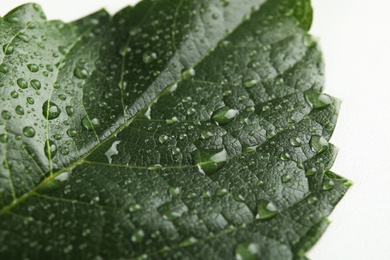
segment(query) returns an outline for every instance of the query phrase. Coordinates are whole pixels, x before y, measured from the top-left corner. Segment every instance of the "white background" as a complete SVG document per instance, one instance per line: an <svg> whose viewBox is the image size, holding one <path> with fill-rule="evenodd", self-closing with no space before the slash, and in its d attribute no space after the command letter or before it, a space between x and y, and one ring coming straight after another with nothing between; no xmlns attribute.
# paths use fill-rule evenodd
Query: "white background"
<svg viewBox="0 0 390 260"><path fill-rule="evenodd" d="M339 122L332 140L340 149L339 155L333 170L353 181L354 185L330 217L332 223L325 234L308 256L315 260L374 259L390 260L390 107L390 3L385 0L312 0L315 12L312 33L319 38L325 56L327 81L326 92L343 100ZM131 0L34 0L41 4L48 18L69 21L76 19L104 7L112 13L127 5L139 1ZM0 0L0 16L25 1L20 0Z"/></svg>

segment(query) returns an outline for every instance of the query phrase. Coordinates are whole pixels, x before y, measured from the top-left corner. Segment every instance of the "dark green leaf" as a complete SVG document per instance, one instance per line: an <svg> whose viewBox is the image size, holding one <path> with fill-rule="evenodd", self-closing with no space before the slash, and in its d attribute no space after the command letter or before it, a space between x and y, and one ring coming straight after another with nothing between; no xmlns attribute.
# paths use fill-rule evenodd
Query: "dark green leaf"
<svg viewBox="0 0 390 260"><path fill-rule="evenodd" d="M273 259L304 258L304 254L317 240L328 225L327 217L351 184L329 170L338 150L328 142L334 130L339 108L339 101L323 93L323 68L321 54L308 32L312 18L310 0L159 0L151 1L145 0L136 6L125 8L112 18L104 10L67 25L59 21L47 21L39 6L32 4L22 6L10 12L0 21L0 95L1 99L0 138L0 257L6 259L134 259L138 258L175 259Z"/></svg>

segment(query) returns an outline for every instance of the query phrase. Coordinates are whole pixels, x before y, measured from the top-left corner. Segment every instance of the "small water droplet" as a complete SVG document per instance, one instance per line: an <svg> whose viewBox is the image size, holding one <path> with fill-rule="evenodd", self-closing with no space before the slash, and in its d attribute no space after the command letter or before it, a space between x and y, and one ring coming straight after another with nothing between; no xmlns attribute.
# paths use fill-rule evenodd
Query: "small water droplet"
<svg viewBox="0 0 390 260"><path fill-rule="evenodd" d="M41 82L39 80L35 79L34 79L30 81L31 86L35 89L38 90L42 89L41 88Z"/></svg>
<svg viewBox="0 0 390 260"><path fill-rule="evenodd" d="M276 216L278 212L278 210L276 206L271 202L265 200L261 200L257 205L257 212L256 219L260 219L263 220L272 218Z"/></svg>
<svg viewBox="0 0 390 260"><path fill-rule="evenodd" d="M9 111L5 110L3 110L1 114L3 118L3 119L8 120L11 118L11 113Z"/></svg>
<svg viewBox="0 0 390 260"><path fill-rule="evenodd" d="M19 115L24 115L24 111L23 107L22 107L19 105L17 105L15 109L15 112Z"/></svg>
<svg viewBox="0 0 390 260"><path fill-rule="evenodd" d="M4 65L6 64L1 64L0 67L0 72L5 74L9 72L9 70L8 66Z"/></svg>
<svg viewBox="0 0 390 260"><path fill-rule="evenodd" d="M168 192L172 198L178 198L180 196L181 190L179 187L170 187L168 190Z"/></svg>
<svg viewBox="0 0 390 260"><path fill-rule="evenodd" d="M0 142L3 143L7 143L8 139L8 138L7 134L0 134Z"/></svg>
<svg viewBox="0 0 390 260"><path fill-rule="evenodd" d="M11 45L6 44L4 45L3 46L3 52L7 55L9 55L13 53L14 51L14 47Z"/></svg>
<svg viewBox="0 0 390 260"><path fill-rule="evenodd" d="M74 70L74 76L79 79L86 79L89 75L88 76L88 71L84 68L76 67Z"/></svg>
<svg viewBox="0 0 390 260"><path fill-rule="evenodd" d="M100 127L100 120L97 118L93 118L90 120L86 115L82 120L81 122L84 128L90 131L92 131L97 128Z"/></svg>
<svg viewBox="0 0 390 260"><path fill-rule="evenodd" d="M327 191L332 190L335 186L335 185L334 181L330 179L326 179L323 184L323 185L322 189Z"/></svg>
<svg viewBox="0 0 390 260"><path fill-rule="evenodd" d="M310 176L316 174L317 173L317 169L315 167L311 167L313 168L308 169L305 173L306 176Z"/></svg>
<svg viewBox="0 0 390 260"><path fill-rule="evenodd" d="M222 151L210 150L201 150L199 149L197 150L191 154L195 164L198 168L201 173L209 175L215 174L218 171L226 164L228 158L226 150L224 148Z"/></svg>
<svg viewBox="0 0 390 260"><path fill-rule="evenodd" d="M307 101L311 106L312 108L316 109L320 108L324 108L328 106L332 103L332 99L327 95L316 91L314 90L309 90L305 92L305 97Z"/></svg>
<svg viewBox="0 0 390 260"><path fill-rule="evenodd" d="M302 144L302 142L300 138L298 137L291 137L290 140L291 145L295 147L300 147Z"/></svg>
<svg viewBox="0 0 390 260"><path fill-rule="evenodd" d="M197 111L193 108L189 108L187 111L187 115L192 115L196 114Z"/></svg>
<svg viewBox="0 0 390 260"><path fill-rule="evenodd" d="M228 192L228 190L224 188L218 188L216 191L216 195L221 197L226 195Z"/></svg>
<svg viewBox="0 0 390 260"><path fill-rule="evenodd" d="M308 199L308 203L311 204L313 204L317 202L318 200L318 198L314 196L310 196Z"/></svg>
<svg viewBox="0 0 390 260"><path fill-rule="evenodd" d="M186 69L182 71L182 77L184 80L188 80L194 77L196 73L194 69L195 68L188 68L190 69Z"/></svg>
<svg viewBox="0 0 390 260"><path fill-rule="evenodd" d="M259 259L261 258L259 254L260 252L260 248L258 244L252 243L241 243L237 245L235 251L235 256L237 260L254 260Z"/></svg>
<svg viewBox="0 0 390 260"><path fill-rule="evenodd" d="M135 212L141 209L142 208L139 204L133 203L129 205L129 211L131 212Z"/></svg>
<svg viewBox="0 0 390 260"><path fill-rule="evenodd" d="M212 118L218 125L225 125L229 123L234 120L234 119L237 115L239 112L238 110L234 109L230 109L230 108L225 106L217 110L213 113Z"/></svg>
<svg viewBox="0 0 390 260"><path fill-rule="evenodd" d="M34 104L35 102L33 98L31 97L27 97L27 99L26 99L29 104Z"/></svg>
<svg viewBox="0 0 390 260"><path fill-rule="evenodd" d="M321 136L312 136L310 142L310 146L313 151L317 153L323 152L324 151L328 149L329 145L328 141L325 138Z"/></svg>
<svg viewBox="0 0 390 260"><path fill-rule="evenodd" d="M143 61L145 64L149 64L156 60L157 60L157 54L154 52L150 51L146 51L143 55Z"/></svg>
<svg viewBox="0 0 390 260"><path fill-rule="evenodd" d="M281 179L282 181L282 183L287 183L291 180L291 176L288 174L284 174L286 175L283 175Z"/></svg>
<svg viewBox="0 0 390 260"><path fill-rule="evenodd" d="M244 86L247 88L252 88L257 85L258 81L254 79L252 79L244 82Z"/></svg>
<svg viewBox="0 0 390 260"><path fill-rule="evenodd" d="M282 152L280 156L281 160L286 161L290 161L291 159L291 158L290 154L286 152Z"/></svg>
<svg viewBox="0 0 390 260"><path fill-rule="evenodd" d="M24 89L28 88L28 84L26 80L22 78L19 78L17 81L18 86L22 89Z"/></svg>
<svg viewBox="0 0 390 260"><path fill-rule="evenodd" d="M61 149L61 154L64 155L68 155L70 151L69 150L68 148L64 147Z"/></svg>
<svg viewBox="0 0 390 260"><path fill-rule="evenodd" d="M211 138L213 135L214 137L214 134L208 131L202 131L201 134L201 138L205 140L207 140Z"/></svg>
<svg viewBox="0 0 390 260"><path fill-rule="evenodd" d="M67 135L70 137L74 137L77 136L77 131L74 129L68 129L67 131Z"/></svg>
<svg viewBox="0 0 390 260"><path fill-rule="evenodd" d="M136 243L138 243L142 242L145 236L145 234L143 230L141 229L136 229L131 238L132 241Z"/></svg>
<svg viewBox="0 0 390 260"><path fill-rule="evenodd" d="M163 214L163 218L170 221L173 221L178 218L181 217L182 213L183 212L172 211L168 211Z"/></svg>
<svg viewBox="0 0 390 260"><path fill-rule="evenodd" d="M15 90L13 90L10 94L11 97L14 98L18 98L19 97L19 93Z"/></svg>
<svg viewBox="0 0 390 260"><path fill-rule="evenodd" d="M28 64L27 66L30 71L35 73L36 72L40 71L39 70L39 66L35 64Z"/></svg>
<svg viewBox="0 0 390 260"><path fill-rule="evenodd" d="M43 115L46 118L50 120L57 118L58 118L61 113L61 111L59 107L54 103L48 100L46 101L45 101L42 107Z"/></svg>
<svg viewBox="0 0 390 260"><path fill-rule="evenodd" d="M69 117L73 116L74 112L74 108L71 106L66 106L66 110L67 114Z"/></svg>
<svg viewBox="0 0 390 260"><path fill-rule="evenodd" d="M49 140L47 141L46 141L44 149L45 154L47 158L52 158L56 155L57 151L57 145L53 142L55 141Z"/></svg>
<svg viewBox="0 0 390 260"><path fill-rule="evenodd" d="M120 154L119 153L117 147L121 142L122 141L114 141L111 146L105 153L105 154L107 158L109 163L111 164L112 162L112 156Z"/></svg>
<svg viewBox="0 0 390 260"><path fill-rule="evenodd" d="M181 148L175 147L174 147L171 149L172 155L179 155L181 150L179 149Z"/></svg>
<svg viewBox="0 0 390 260"><path fill-rule="evenodd" d="M169 139L170 138L166 135L162 135L158 137L160 138L158 139L161 144L162 144L166 143Z"/></svg>

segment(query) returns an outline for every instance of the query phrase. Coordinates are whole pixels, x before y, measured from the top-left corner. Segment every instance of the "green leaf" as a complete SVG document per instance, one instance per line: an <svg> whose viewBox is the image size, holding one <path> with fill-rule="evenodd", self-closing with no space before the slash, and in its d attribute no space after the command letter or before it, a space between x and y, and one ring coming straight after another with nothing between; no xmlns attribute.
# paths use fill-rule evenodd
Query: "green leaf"
<svg viewBox="0 0 390 260"><path fill-rule="evenodd" d="M330 171L338 150L328 142L333 132L339 109L339 101L323 93L323 68L321 54L315 42L308 33L312 19L310 0L181 0L145 0L134 7L128 7L111 17L103 10L68 25L59 21L47 21L39 6L28 4L15 9L0 20L0 93L1 97L0 142L0 257L7 259L40 259L44 258L79 259L136 259L140 258L173 259L273 259L302 258L328 226L327 217L350 186L349 182Z"/></svg>

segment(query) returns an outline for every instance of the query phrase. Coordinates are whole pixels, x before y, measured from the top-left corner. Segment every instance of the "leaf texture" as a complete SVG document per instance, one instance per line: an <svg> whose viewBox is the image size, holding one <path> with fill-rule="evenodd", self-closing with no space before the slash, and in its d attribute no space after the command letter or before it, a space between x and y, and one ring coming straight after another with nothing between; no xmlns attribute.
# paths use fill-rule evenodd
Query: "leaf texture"
<svg viewBox="0 0 390 260"><path fill-rule="evenodd" d="M5 259L40 259L44 258L79 259L301 259L328 227L327 217L348 189L351 183L330 171L338 150L328 142L333 132L339 109L339 101L322 93L324 81L321 54L314 39L308 33L312 19L310 0L161 0L151 1L145 0L134 7L127 7L112 17L103 10L68 25L59 21L47 21L39 6L30 4L16 8L0 20L0 95L1 99L0 138L0 256Z"/></svg>

